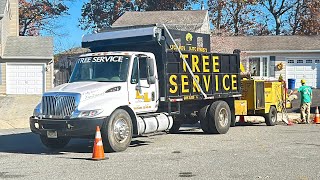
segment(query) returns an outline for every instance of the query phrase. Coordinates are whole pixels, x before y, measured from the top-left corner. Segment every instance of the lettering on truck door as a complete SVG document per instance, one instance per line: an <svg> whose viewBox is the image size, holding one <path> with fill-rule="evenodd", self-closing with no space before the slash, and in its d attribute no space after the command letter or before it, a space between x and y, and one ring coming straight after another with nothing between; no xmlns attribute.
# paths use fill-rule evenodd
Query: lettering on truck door
<svg viewBox="0 0 320 180"><path fill-rule="evenodd" d="M148 84L147 78L148 76L148 72L149 70L147 64L147 58L145 57L135 57L133 62L131 80L130 78L129 87L129 99L130 105L134 110L137 113L149 112L153 112L157 110L158 96L157 89L156 89L158 86L158 82L157 82L153 84Z"/></svg>

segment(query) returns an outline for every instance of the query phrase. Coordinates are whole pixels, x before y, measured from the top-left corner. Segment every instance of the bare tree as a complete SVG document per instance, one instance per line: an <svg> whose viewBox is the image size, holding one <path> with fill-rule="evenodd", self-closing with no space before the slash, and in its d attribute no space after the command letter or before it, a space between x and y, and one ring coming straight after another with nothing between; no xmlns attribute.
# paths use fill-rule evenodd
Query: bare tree
<svg viewBox="0 0 320 180"><path fill-rule="evenodd" d="M66 0L32 0L34 1L19 0L19 27L20 29L19 34L22 36L35 36L40 35L40 31L45 31L51 34L55 34L54 27L56 27L56 23L53 23L55 19L63 15L67 15L68 7L64 4Z"/></svg>
<svg viewBox="0 0 320 180"><path fill-rule="evenodd" d="M258 1L254 0L249 1L239 0L208 0L208 4L210 16L211 21L214 26L215 30L217 30L219 34L224 31L236 36L239 35L248 34L251 28L256 24L256 20L255 15L257 12L254 7Z"/></svg>
<svg viewBox="0 0 320 180"><path fill-rule="evenodd" d="M297 2L296 0L260 0L260 4L268 10L271 14L275 21L275 33L276 35L280 35L281 33L281 25L282 21L281 17L295 6Z"/></svg>

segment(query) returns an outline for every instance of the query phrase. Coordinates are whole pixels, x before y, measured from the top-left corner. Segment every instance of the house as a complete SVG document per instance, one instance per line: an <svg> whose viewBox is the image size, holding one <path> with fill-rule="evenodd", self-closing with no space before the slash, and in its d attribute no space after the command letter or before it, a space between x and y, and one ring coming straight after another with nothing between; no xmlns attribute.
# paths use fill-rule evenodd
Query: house
<svg viewBox="0 0 320 180"><path fill-rule="evenodd" d="M18 4L18 0L0 0L0 94L41 94L53 87L53 39L50 37L33 37L19 36L19 25Z"/></svg>
<svg viewBox="0 0 320 180"><path fill-rule="evenodd" d="M208 11L206 10L195 10L191 11L144 11L146 12L128 11L121 16L112 24L112 28L120 27L133 26L145 25L156 24L160 24L158 25L164 24L170 29L175 29L185 31L187 31L210 34L210 25Z"/></svg>
<svg viewBox="0 0 320 180"><path fill-rule="evenodd" d="M87 53L91 52L90 51L90 49L85 48L81 48L77 47L79 48L73 48L55 55L54 75L54 86L57 86L61 84L66 83L68 82L75 65L78 59L79 55Z"/></svg>
<svg viewBox="0 0 320 180"><path fill-rule="evenodd" d="M217 52L232 53L234 49L241 49L241 58L244 65L247 70L262 78L274 78L278 79L280 75L286 80L291 79L295 80L294 87L300 87L300 79L306 79L307 84L315 88L320 88L320 36L235 36L231 37L215 36L211 36L211 52Z"/></svg>

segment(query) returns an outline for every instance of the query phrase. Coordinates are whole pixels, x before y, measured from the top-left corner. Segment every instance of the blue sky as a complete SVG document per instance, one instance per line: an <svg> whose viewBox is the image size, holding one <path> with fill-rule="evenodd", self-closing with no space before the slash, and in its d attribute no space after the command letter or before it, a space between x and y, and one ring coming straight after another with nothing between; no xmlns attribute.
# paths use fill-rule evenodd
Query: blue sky
<svg viewBox="0 0 320 180"><path fill-rule="evenodd" d="M57 32L64 33L67 35L63 36L54 36L54 39L55 53L61 52L75 47L81 47L81 44L82 36L88 32L81 30L82 29L78 26L79 24L79 19L81 16L81 9L84 2L87 2L87 0L84 1L80 0L74 0L76 1L67 4L69 8L69 15L68 15L58 18L59 24L63 25L57 29ZM193 9L200 9L200 4L198 5L193 6Z"/></svg>
<svg viewBox="0 0 320 180"><path fill-rule="evenodd" d="M77 47L81 47L81 43L82 37L83 35L89 33L80 29L79 24L79 19L81 16L81 10L82 6L84 3L90 1L88 0L70 0L71 2L67 3L68 8L69 6L69 12L68 10L69 15L66 15L57 19L59 25L61 25L62 26L55 30L57 31L55 32L67 34L64 36L54 36L54 48L55 52L53 53L57 53L61 52ZM192 6L192 9L197 10L201 9L200 8L200 3L197 4ZM274 25L273 23L268 23L268 25L272 30ZM207 8L207 0L203 0L205 7L206 10Z"/></svg>
<svg viewBox="0 0 320 180"><path fill-rule="evenodd" d="M79 28L79 19L81 16L81 8L84 1L79 0L75 0L77 1L68 4L69 6L69 13L70 15L63 16L58 19L59 23L63 26L58 28L57 32L65 33L67 35L63 36L59 37L60 36L54 36L54 43L56 54L56 52L60 52L64 50L68 50L68 49L81 46L81 43L82 35L87 33Z"/></svg>

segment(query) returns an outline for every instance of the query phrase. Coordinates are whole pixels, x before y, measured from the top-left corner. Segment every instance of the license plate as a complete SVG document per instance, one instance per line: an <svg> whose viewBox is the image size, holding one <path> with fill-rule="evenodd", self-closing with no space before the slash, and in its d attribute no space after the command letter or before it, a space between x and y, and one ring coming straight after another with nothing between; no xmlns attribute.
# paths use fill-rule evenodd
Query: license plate
<svg viewBox="0 0 320 180"><path fill-rule="evenodd" d="M47 131L47 137L50 138L57 138L57 131Z"/></svg>

